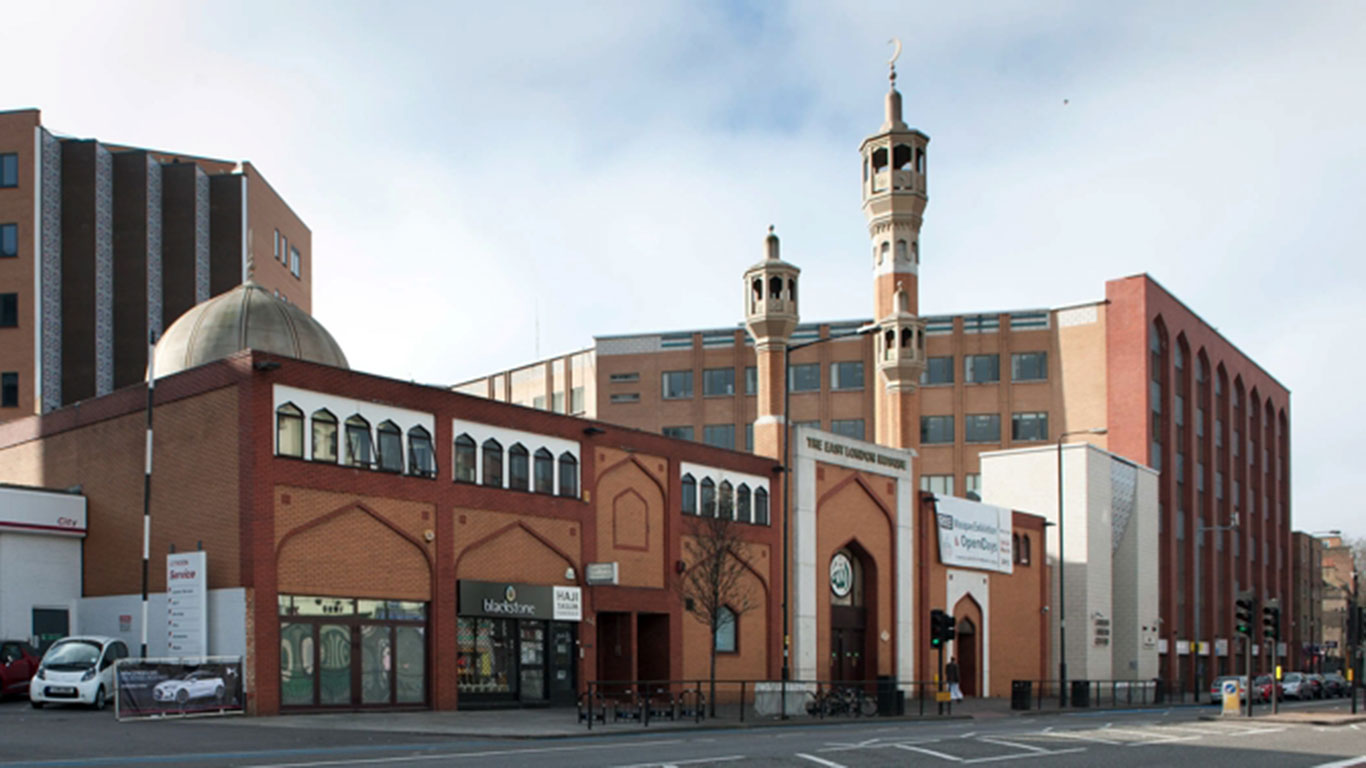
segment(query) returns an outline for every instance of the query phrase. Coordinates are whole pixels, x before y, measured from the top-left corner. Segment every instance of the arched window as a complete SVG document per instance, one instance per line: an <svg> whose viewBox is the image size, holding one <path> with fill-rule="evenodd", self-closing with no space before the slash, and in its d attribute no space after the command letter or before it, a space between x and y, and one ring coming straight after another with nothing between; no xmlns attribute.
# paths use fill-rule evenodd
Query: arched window
<svg viewBox="0 0 1366 768"><path fill-rule="evenodd" d="M1020 561L1022 565L1029 565L1032 559L1031 548L1031 540L1027 533L1021 536L1021 557Z"/></svg>
<svg viewBox="0 0 1366 768"><path fill-rule="evenodd" d="M754 303L756 303L763 300L763 282L761 278L755 278L752 282L752 299Z"/></svg>
<svg viewBox="0 0 1366 768"><path fill-rule="evenodd" d="M738 615L730 608L724 605L718 608L715 629L715 645L717 653L737 653Z"/></svg>
<svg viewBox="0 0 1366 768"><path fill-rule="evenodd" d="M508 488L524 491L529 490L530 475L529 458L529 451L520 443L516 443L508 449Z"/></svg>
<svg viewBox="0 0 1366 768"><path fill-rule="evenodd" d="M1013 550L1012 562L1018 565L1021 561L1021 551L1020 536L1017 534L1012 534L1012 544Z"/></svg>
<svg viewBox="0 0 1366 768"><path fill-rule="evenodd" d="M695 478L690 474L685 474L682 479L681 488L681 513L694 515L697 514L697 490Z"/></svg>
<svg viewBox="0 0 1366 768"><path fill-rule="evenodd" d="M911 329L905 327L901 332L901 347L906 348L911 348L913 337Z"/></svg>
<svg viewBox="0 0 1366 768"><path fill-rule="evenodd" d="M402 433L399 427L391 421L384 421L377 427L379 456L379 466L382 471L395 472L402 472L403 468L402 445Z"/></svg>
<svg viewBox="0 0 1366 768"><path fill-rule="evenodd" d="M923 174L925 171L925 153L923 149L917 149L916 154L916 172Z"/></svg>
<svg viewBox="0 0 1366 768"><path fill-rule="evenodd" d="M751 500L750 489L747 484L741 483L738 488L736 495L736 519L741 522L748 523L752 522Z"/></svg>
<svg viewBox="0 0 1366 768"><path fill-rule="evenodd" d="M890 359L895 346L896 333L895 330L889 329L884 332L884 344L883 355L884 359Z"/></svg>
<svg viewBox="0 0 1366 768"><path fill-rule="evenodd" d="M913 241L911 246L912 262L917 265L919 264L919 260L918 241Z"/></svg>
<svg viewBox="0 0 1366 768"><path fill-rule="evenodd" d="M910 313L909 302L909 298L907 292L904 290L898 290L896 295L897 299L897 307L899 312L906 313Z"/></svg>
<svg viewBox="0 0 1366 768"><path fill-rule="evenodd" d="M794 279L788 279L788 294L787 299L795 304L797 300L797 285Z"/></svg>
<svg viewBox="0 0 1366 768"><path fill-rule="evenodd" d="M885 241L881 243L878 262L880 265L890 254L890 244Z"/></svg>
<svg viewBox="0 0 1366 768"><path fill-rule="evenodd" d="M576 457L571 453L567 451L559 456L559 496L578 498L579 494L578 471L578 463Z"/></svg>
<svg viewBox="0 0 1366 768"><path fill-rule="evenodd" d="M369 423L361 415L357 414L348 418L345 424L345 432L347 448L347 463L352 466L368 468L372 466L373 447Z"/></svg>
<svg viewBox="0 0 1366 768"><path fill-rule="evenodd" d="M760 487L754 491L754 523L761 525L769 525L769 498L768 493L765 488Z"/></svg>
<svg viewBox="0 0 1366 768"><path fill-rule="evenodd" d="M312 413L312 460L335 463L338 458L338 426L336 417L324 408Z"/></svg>
<svg viewBox="0 0 1366 768"><path fill-rule="evenodd" d="M701 515L705 517L716 517L716 494L714 481L710 478L704 478L701 483Z"/></svg>
<svg viewBox="0 0 1366 768"><path fill-rule="evenodd" d="M781 277L775 276L770 279L770 292L769 299L779 299L782 289L782 281Z"/></svg>
<svg viewBox="0 0 1366 768"><path fill-rule="evenodd" d="M718 491L718 515L727 519L735 519L734 501L731 482L726 481L722 481L719 486Z"/></svg>
<svg viewBox="0 0 1366 768"><path fill-rule="evenodd" d="M893 166L899 170L906 170L910 166L912 159L912 152L911 147L901 144L893 146Z"/></svg>
<svg viewBox="0 0 1366 768"><path fill-rule="evenodd" d="M907 242L904 240L898 240L896 244L896 257L898 261L905 261L908 257L908 253Z"/></svg>
<svg viewBox="0 0 1366 768"><path fill-rule="evenodd" d="M554 458L552 453L544 448L539 448L534 455L534 489L536 493L554 494Z"/></svg>
<svg viewBox="0 0 1366 768"><path fill-rule="evenodd" d="M409 430L408 434L409 448L409 474L433 478L436 474L434 453L431 435L424 427L416 426Z"/></svg>
<svg viewBox="0 0 1366 768"><path fill-rule="evenodd" d="M503 487L503 450L501 444L491 437L482 443L482 458L483 468L482 485L497 487Z"/></svg>
<svg viewBox="0 0 1366 768"><path fill-rule="evenodd" d="M277 408L277 455L303 458L303 416L302 411L291 403L286 403Z"/></svg>
<svg viewBox="0 0 1366 768"><path fill-rule="evenodd" d="M456 438L454 445L454 457L455 463L454 480L458 482L476 483L477 449L475 441L467 434L462 434Z"/></svg>

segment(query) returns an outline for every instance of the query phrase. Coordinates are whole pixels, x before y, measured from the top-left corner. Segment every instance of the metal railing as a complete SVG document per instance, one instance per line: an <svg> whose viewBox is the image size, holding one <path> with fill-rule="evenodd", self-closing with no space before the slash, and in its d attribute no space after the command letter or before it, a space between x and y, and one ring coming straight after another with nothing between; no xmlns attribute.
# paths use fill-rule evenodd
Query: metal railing
<svg viewBox="0 0 1366 768"><path fill-rule="evenodd" d="M1012 710L1031 710L1061 709L1066 701L1066 708L1116 708L1154 706L1174 703L1165 682L1159 679L1149 680L1068 680L1065 698L1059 680L1012 680L1011 705Z"/></svg>

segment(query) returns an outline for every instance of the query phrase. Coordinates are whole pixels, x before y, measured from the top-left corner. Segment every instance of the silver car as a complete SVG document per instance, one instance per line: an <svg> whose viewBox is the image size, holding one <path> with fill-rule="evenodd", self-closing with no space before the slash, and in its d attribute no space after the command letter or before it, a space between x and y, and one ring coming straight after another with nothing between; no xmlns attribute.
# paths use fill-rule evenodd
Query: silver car
<svg viewBox="0 0 1366 768"><path fill-rule="evenodd" d="M1302 673L1296 672L1285 673L1282 683L1283 696L1287 699L1304 699L1313 697L1311 684Z"/></svg>

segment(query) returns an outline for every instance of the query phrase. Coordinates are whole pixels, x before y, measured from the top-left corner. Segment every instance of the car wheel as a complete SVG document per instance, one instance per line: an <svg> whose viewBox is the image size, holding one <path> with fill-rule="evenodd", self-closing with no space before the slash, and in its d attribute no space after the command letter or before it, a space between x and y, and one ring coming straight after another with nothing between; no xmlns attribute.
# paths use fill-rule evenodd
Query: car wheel
<svg viewBox="0 0 1366 768"><path fill-rule="evenodd" d="M189 696L188 689L182 688L176 692L176 699L179 704L183 706L188 702Z"/></svg>
<svg viewBox="0 0 1366 768"><path fill-rule="evenodd" d="M100 685L97 691L92 705L94 709L99 710L105 709L106 703L106 695L104 686Z"/></svg>
<svg viewBox="0 0 1366 768"><path fill-rule="evenodd" d="M44 707L44 702L35 700L30 700L31 707L35 709L40 709Z"/></svg>
<svg viewBox="0 0 1366 768"><path fill-rule="evenodd" d="M225 697L225 690L224 686L220 685L215 688L215 700L220 704L224 701Z"/></svg>

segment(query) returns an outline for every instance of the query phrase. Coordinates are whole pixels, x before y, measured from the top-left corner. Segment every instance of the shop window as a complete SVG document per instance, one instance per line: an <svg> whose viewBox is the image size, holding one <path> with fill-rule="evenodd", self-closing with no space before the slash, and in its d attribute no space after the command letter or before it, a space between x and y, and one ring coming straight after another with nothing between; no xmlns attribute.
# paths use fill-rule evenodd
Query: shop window
<svg viewBox="0 0 1366 768"><path fill-rule="evenodd" d="M732 485L727 481L722 481L718 488L718 514L722 517L728 519L735 519L734 501Z"/></svg>
<svg viewBox="0 0 1366 768"><path fill-rule="evenodd" d="M477 454L475 441L467 434L462 434L456 438L454 445L454 459L455 463L454 480L458 482L476 483L476 474Z"/></svg>
<svg viewBox="0 0 1366 768"><path fill-rule="evenodd" d="M564 452L559 458L559 470L560 474L559 485L559 495L567 497L579 497L578 468L578 461L571 452Z"/></svg>
<svg viewBox="0 0 1366 768"><path fill-rule="evenodd" d="M754 495L754 523L761 525L769 525L769 496L767 490L761 487L755 490Z"/></svg>
<svg viewBox="0 0 1366 768"><path fill-rule="evenodd" d="M458 690L461 695L507 694L514 691L518 667L516 633L516 622L508 619L473 617L458 617L457 622L457 660Z"/></svg>
<svg viewBox="0 0 1366 768"><path fill-rule="evenodd" d="M752 522L751 498L750 488L747 484L741 483L738 488L736 494L735 516L737 520L744 523L748 523Z"/></svg>
<svg viewBox="0 0 1366 768"><path fill-rule="evenodd" d="M301 410L291 403L286 403L277 408L277 455L303 458L303 414Z"/></svg>
<svg viewBox="0 0 1366 768"><path fill-rule="evenodd" d="M379 468L383 471L397 473L403 472L402 439L402 433L399 427L391 421L386 420L377 427Z"/></svg>
<svg viewBox="0 0 1366 768"><path fill-rule="evenodd" d="M496 440L491 438L482 443L482 459L483 469L482 484L494 487L503 487L503 450L501 444Z"/></svg>
<svg viewBox="0 0 1366 768"><path fill-rule="evenodd" d="M697 515L697 499L696 495L697 487L695 478L690 474L685 474L682 479L681 488L681 512L685 514Z"/></svg>
<svg viewBox="0 0 1366 768"><path fill-rule="evenodd" d="M338 423L336 418L329 410L321 409L312 413L312 460L317 461L336 463L338 456Z"/></svg>
<svg viewBox="0 0 1366 768"><path fill-rule="evenodd" d="M431 435L424 427L416 426L408 431L409 451L409 474L433 478L436 474L434 452Z"/></svg>
<svg viewBox="0 0 1366 768"><path fill-rule="evenodd" d="M534 489L536 493L554 494L554 456L550 451L544 448L539 448L534 455Z"/></svg>
<svg viewBox="0 0 1366 768"><path fill-rule="evenodd" d="M530 474L529 459L529 451L520 443L516 443L508 449L508 488L516 490L525 491L529 489Z"/></svg>
<svg viewBox="0 0 1366 768"><path fill-rule="evenodd" d="M701 515L705 517L716 517L716 490L714 481L710 478L704 478L701 483Z"/></svg>
<svg viewBox="0 0 1366 768"><path fill-rule="evenodd" d="M371 468L373 461L373 448L369 422L357 414L347 419L345 426L347 449L347 461L349 465L366 468Z"/></svg>
<svg viewBox="0 0 1366 768"><path fill-rule="evenodd" d="M727 606L722 605L718 610L715 629L715 645L717 653L737 653L737 636L738 618L736 613Z"/></svg>

